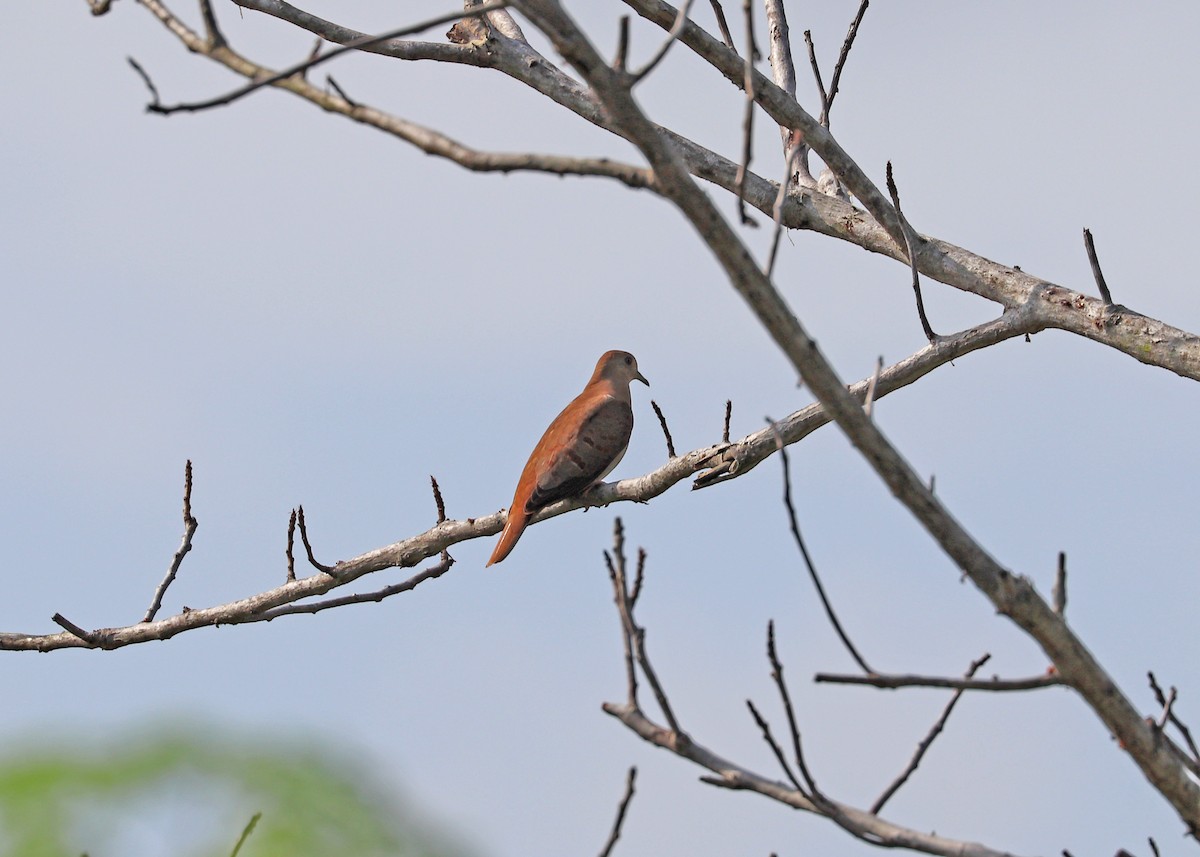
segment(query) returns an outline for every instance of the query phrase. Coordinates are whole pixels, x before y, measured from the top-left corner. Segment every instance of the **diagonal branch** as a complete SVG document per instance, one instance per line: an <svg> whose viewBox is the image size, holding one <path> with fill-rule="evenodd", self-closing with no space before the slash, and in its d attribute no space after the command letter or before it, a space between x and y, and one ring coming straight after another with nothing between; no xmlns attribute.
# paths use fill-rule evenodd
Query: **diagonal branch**
<svg viewBox="0 0 1200 857"><path fill-rule="evenodd" d="M660 192L678 208L717 258L729 280L808 387L834 417L842 431L895 496L1000 613L1018 625L1044 649L1068 685L1080 694L1190 830L1200 834L1200 788L1186 776L1184 767L1161 743L1158 732L1149 726L1076 635L1035 590L1031 582L1003 567L966 531L880 431L850 393L710 198L693 181L675 149L665 140L556 0L516 0L517 7L552 41L560 54L587 80L617 123L626 130L654 170Z"/></svg>
<svg viewBox="0 0 1200 857"><path fill-rule="evenodd" d="M348 42L325 53L310 57L304 61L281 71L263 76L257 76L253 82L223 95L203 101L172 105L151 104L146 108L151 112L167 115L177 112L196 112L230 104L262 88L274 85L295 76L301 76L313 68L347 53L397 39L466 17L478 17L510 5L508 0L488 0L490 1L465 12L454 12L380 34L361 37ZM216 49L225 47L224 39L210 38L211 48Z"/></svg>
<svg viewBox="0 0 1200 857"><path fill-rule="evenodd" d="M919 743L917 749L904 770L884 791L871 807L870 812L877 815L888 801L907 781L917 769L935 739L943 730L952 712L965 691L960 687L951 697L941 715L931 728L928 734ZM964 680L970 680L973 676L990 658L990 654L986 654L977 660L973 661L964 675Z"/></svg>

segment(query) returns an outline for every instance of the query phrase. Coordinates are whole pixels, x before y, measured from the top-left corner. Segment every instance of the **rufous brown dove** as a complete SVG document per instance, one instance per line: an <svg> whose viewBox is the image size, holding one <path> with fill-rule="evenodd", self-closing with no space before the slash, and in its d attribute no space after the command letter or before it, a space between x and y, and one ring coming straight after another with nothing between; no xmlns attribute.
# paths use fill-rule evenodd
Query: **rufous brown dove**
<svg viewBox="0 0 1200 857"><path fill-rule="evenodd" d="M534 449L520 477L504 528L487 566L500 562L510 553L532 517L539 509L561 499L580 494L603 479L620 461L626 450L634 422L629 384L634 380L650 384L638 370L636 359L627 352L613 350L602 355L586 387L552 422Z"/></svg>

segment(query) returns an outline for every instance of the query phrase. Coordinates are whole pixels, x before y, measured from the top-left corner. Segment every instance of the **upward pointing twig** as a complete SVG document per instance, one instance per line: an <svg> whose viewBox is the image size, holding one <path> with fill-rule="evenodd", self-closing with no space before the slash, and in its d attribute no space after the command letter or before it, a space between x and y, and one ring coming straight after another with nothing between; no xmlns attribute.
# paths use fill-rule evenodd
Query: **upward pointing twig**
<svg viewBox="0 0 1200 857"><path fill-rule="evenodd" d="M1097 257L1093 237L1090 229L1084 228L1083 233L1085 246L1092 272L1102 299L1106 305L1111 306L1113 301Z"/></svg>
<svg viewBox="0 0 1200 857"><path fill-rule="evenodd" d="M184 533L179 547L175 553L167 573L156 589L151 603L142 620L143 624L152 621L160 608L164 596L167 589L175 579L185 555L191 550L193 536L198 526L198 520L191 514L192 464L189 458L185 466L185 480L183 506Z"/></svg>
<svg viewBox="0 0 1200 857"><path fill-rule="evenodd" d="M869 675L875 674L874 670L869 666L848 637L834 611L800 532L794 505L792 501L790 473L787 451L781 437L776 431L776 442L782 465L784 480L784 503L788 514L790 527L818 596L835 631L851 656L862 670ZM775 424L768 416L767 421L773 428Z"/></svg>

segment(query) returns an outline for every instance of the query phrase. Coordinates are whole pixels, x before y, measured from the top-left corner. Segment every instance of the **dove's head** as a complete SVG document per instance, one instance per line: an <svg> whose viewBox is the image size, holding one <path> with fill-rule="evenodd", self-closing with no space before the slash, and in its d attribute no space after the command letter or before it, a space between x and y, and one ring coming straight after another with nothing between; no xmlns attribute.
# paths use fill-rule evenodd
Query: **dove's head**
<svg viewBox="0 0 1200 857"><path fill-rule="evenodd" d="M636 379L649 386L649 381L642 375L638 369L636 358L631 354L625 351L613 350L605 353L599 360L593 375L593 380L606 379L615 384L622 384L627 385Z"/></svg>

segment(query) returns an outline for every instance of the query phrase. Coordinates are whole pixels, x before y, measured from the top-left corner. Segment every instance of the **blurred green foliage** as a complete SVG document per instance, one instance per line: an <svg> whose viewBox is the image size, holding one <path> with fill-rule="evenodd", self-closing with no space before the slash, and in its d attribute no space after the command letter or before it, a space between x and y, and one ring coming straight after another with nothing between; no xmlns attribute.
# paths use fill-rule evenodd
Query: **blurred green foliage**
<svg viewBox="0 0 1200 857"><path fill-rule="evenodd" d="M229 857L255 812L262 815L240 849L239 857L447 857L458 853L427 828L368 772L310 744L274 739L257 740L207 729L177 727L171 731L141 730L139 735L99 746L32 740L21 750L0 755L0 856L19 857Z"/></svg>

